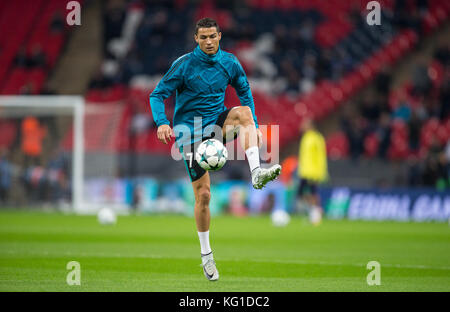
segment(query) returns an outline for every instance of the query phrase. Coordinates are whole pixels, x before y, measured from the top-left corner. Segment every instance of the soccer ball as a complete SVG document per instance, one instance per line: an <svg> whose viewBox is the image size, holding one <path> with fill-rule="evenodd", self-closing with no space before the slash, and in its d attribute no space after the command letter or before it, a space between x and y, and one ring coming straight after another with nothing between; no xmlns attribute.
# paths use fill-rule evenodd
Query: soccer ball
<svg viewBox="0 0 450 312"><path fill-rule="evenodd" d="M202 142L198 147L195 156L195 158L198 163L204 170L211 171L216 171L221 169L225 165L228 155L227 150L223 143L218 140L214 139L209 139Z"/></svg>
<svg viewBox="0 0 450 312"><path fill-rule="evenodd" d="M287 225L290 221L290 217L288 213L285 211L281 209L277 209L272 213L271 218L273 225L279 227L283 227Z"/></svg>
<svg viewBox="0 0 450 312"><path fill-rule="evenodd" d="M116 223L117 219L115 212L112 209L108 208L104 208L100 209L97 215L98 221L100 224L105 225L112 225Z"/></svg>

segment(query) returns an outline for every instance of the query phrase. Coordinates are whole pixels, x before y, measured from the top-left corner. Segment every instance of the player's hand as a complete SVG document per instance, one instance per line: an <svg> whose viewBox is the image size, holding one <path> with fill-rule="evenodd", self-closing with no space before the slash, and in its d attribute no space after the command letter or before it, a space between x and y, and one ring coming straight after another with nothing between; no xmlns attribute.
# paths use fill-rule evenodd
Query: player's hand
<svg viewBox="0 0 450 312"><path fill-rule="evenodd" d="M175 137L174 133L172 129L169 125L162 125L158 127L157 132L157 136L160 141L165 144L166 144L171 141L171 137Z"/></svg>
<svg viewBox="0 0 450 312"><path fill-rule="evenodd" d="M257 135L258 141L257 140L258 148L261 148L263 144L263 137L262 133L258 127L256 130L257 131Z"/></svg>

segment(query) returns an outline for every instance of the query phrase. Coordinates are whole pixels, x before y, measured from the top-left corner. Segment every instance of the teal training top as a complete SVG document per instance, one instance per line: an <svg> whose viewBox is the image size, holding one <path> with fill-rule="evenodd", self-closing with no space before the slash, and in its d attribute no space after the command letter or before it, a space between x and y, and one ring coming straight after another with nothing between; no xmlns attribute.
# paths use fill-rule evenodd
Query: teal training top
<svg viewBox="0 0 450 312"><path fill-rule="evenodd" d="M224 104L225 90L229 84L234 87L242 105L249 106L252 112L255 124L258 128L253 99L248 81L245 73L237 58L231 53L225 52L219 48L216 54L212 55L205 54L197 45L194 51L186 54L175 60L169 69L150 96L150 105L154 120L157 126L165 124L170 125L165 112L163 101L176 91L175 108L173 122L174 130L178 146L191 144L201 139L202 135L208 135L206 127L213 124L221 113L227 109ZM196 118L201 116L201 125L199 119ZM196 120L194 125L194 116Z"/></svg>

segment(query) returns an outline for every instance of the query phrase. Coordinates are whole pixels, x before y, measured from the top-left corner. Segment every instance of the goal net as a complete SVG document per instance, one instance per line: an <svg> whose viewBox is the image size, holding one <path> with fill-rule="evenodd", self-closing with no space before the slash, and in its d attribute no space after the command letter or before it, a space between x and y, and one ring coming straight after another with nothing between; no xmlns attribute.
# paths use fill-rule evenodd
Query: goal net
<svg viewBox="0 0 450 312"><path fill-rule="evenodd" d="M116 141L122 110L120 103L86 103L82 96L0 96L0 143L2 176L8 182L1 189L0 207L32 207L51 206L79 213L94 213L104 205L112 206L117 210L128 208L116 198L119 155L117 149Z"/></svg>

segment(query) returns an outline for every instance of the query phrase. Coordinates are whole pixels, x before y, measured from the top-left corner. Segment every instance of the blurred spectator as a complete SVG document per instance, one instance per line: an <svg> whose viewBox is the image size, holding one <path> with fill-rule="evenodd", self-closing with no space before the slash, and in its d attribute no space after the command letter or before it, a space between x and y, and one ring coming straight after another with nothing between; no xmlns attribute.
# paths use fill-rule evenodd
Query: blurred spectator
<svg viewBox="0 0 450 312"><path fill-rule="evenodd" d="M31 203L39 204L43 203L47 194L46 191L46 186L45 168L42 166L40 161L37 161L36 164L28 167L26 167L24 174L22 178L24 183L27 196L27 200Z"/></svg>
<svg viewBox="0 0 450 312"><path fill-rule="evenodd" d="M67 200L69 199L67 195L69 192L67 180L69 170L68 165L68 161L64 155L63 151L58 148L55 148L50 156L50 158L47 167L47 171L46 176L48 188L49 198L50 202L57 203L63 200Z"/></svg>
<svg viewBox="0 0 450 312"><path fill-rule="evenodd" d="M427 157L425 161L425 165L424 170L422 176L423 184L426 186L431 187L435 187L440 175L439 170L439 166L438 159L435 157Z"/></svg>
<svg viewBox="0 0 450 312"><path fill-rule="evenodd" d="M36 164L40 159L42 151L42 142L46 134L46 129L40 125L39 121L34 117L30 116L25 118L22 122L21 128L22 132L22 150L25 157L25 163L27 168L31 164Z"/></svg>
<svg viewBox="0 0 450 312"><path fill-rule="evenodd" d="M422 175L423 184L426 186L439 188L441 189L445 188L449 178L448 173L448 163L446 157L445 151L441 145L434 136L432 139L431 145L428 151L428 155L426 156L424 168Z"/></svg>
<svg viewBox="0 0 450 312"><path fill-rule="evenodd" d="M308 18L309 19L304 20L299 29L300 39L305 42L309 42L313 41L315 32L315 26L312 20Z"/></svg>
<svg viewBox="0 0 450 312"><path fill-rule="evenodd" d="M59 11L54 14L50 23L50 32L53 34L61 34L64 29L64 20L60 11Z"/></svg>
<svg viewBox="0 0 450 312"><path fill-rule="evenodd" d="M30 95L34 94L34 85L32 81L30 81L26 83L20 88L19 93L21 95Z"/></svg>
<svg viewBox="0 0 450 312"><path fill-rule="evenodd" d="M402 93L399 99L393 112L393 119L397 118L402 120L407 123L410 121L412 113L411 111L410 104L407 99L405 93ZM417 119L417 114L416 117Z"/></svg>
<svg viewBox="0 0 450 312"><path fill-rule="evenodd" d="M142 105L136 105L138 110L134 112L133 117L132 115L130 130L135 134L140 134L145 132L149 130L154 124L153 120Z"/></svg>
<svg viewBox="0 0 450 312"><path fill-rule="evenodd" d="M443 150L443 147L438 140L435 135L433 135L430 146L428 150L428 156L433 158L436 159L437 159Z"/></svg>
<svg viewBox="0 0 450 312"><path fill-rule="evenodd" d="M428 0L416 0L416 6L420 14L423 15L425 14L427 10L429 5Z"/></svg>
<svg viewBox="0 0 450 312"><path fill-rule="evenodd" d="M125 83L129 83L129 82L133 76L136 76L142 74L144 69L143 60L143 56L142 54L137 47L138 46L131 46L129 53L128 51L128 55L123 61L123 67L122 72L123 70L122 82Z"/></svg>
<svg viewBox="0 0 450 312"><path fill-rule="evenodd" d="M286 186L288 186L292 184L296 175L296 173L298 165L298 157L294 155L292 155L288 157L283 161L282 166L283 169L280 176L280 181Z"/></svg>
<svg viewBox="0 0 450 312"><path fill-rule="evenodd" d="M122 28L123 23L125 19L125 10L123 1L109 1L101 3L105 5L103 20L104 29L103 36L104 51L107 58L113 58L113 55L107 51L107 45L110 40L121 36Z"/></svg>
<svg viewBox="0 0 450 312"><path fill-rule="evenodd" d="M446 154L443 150L438 156L438 175L436 183L436 188L440 190L450 189L450 161L449 163L446 157Z"/></svg>
<svg viewBox="0 0 450 312"><path fill-rule="evenodd" d="M113 85L113 81L109 78L104 75L102 71L102 68L100 68L96 73L92 80L90 81L89 86L90 89L105 89L112 86Z"/></svg>
<svg viewBox="0 0 450 312"><path fill-rule="evenodd" d="M269 193L266 198L265 200L264 200L259 212L263 214L267 214L274 210L275 204L275 197L274 193Z"/></svg>
<svg viewBox="0 0 450 312"><path fill-rule="evenodd" d="M240 163L240 161L230 161L232 162L228 162L226 166L222 169L226 174L226 179L229 180L244 180L246 177L244 172Z"/></svg>
<svg viewBox="0 0 450 312"><path fill-rule="evenodd" d="M387 68L385 67L384 67L377 76L375 80L375 87L377 92L382 95L386 96L389 94L391 83L391 76Z"/></svg>
<svg viewBox="0 0 450 312"><path fill-rule="evenodd" d="M417 8L413 8L408 4L409 0L396 0L394 8L394 21L395 25L401 29L406 28L410 28L414 29L418 33L422 33L421 24L421 18L420 14L421 14ZM421 9L423 9L423 5L427 5L423 2L421 4Z"/></svg>
<svg viewBox="0 0 450 312"><path fill-rule="evenodd" d="M271 211L279 209L284 210L287 208L286 204L285 191L285 187L281 182L277 181L273 181L270 185L268 184L264 189L260 190L255 190L254 188L250 188L248 196L248 213L253 214L270 213Z"/></svg>
<svg viewBox="0 0 450 312"><path fill-rule="evenodd" d="M447 142L447 143L445 147L445 156L448 163L450 163L450 138Z"/></svg>
<svg viewBox="0 0 450 312"><path fill-rule="evenodd" d="M436 50L433 55L434 59L435 59L439 62L444 66L448 66L449 65L450 57L450 45L448 44L449 43L444 41L448 39L445 39L442 43Z"/></svg>
<svg viewBox="0 0 450 312"><path fill-rule="evenodd" d="M416 111L414 109L411 114L411 117L408 123L409 141L409 148L412 152L416 152L419 148L420 138L420 132L423 124Z"/></svg>
<svg viewBox="0 0 450 312"><path fill-rule="evenodd" d="M381 113L380 106L371 98L373 97L364 97L361 101L361 114L363 118L365 118L368 122L368 126L370 130L371 131L375 129L376 129L378 121L379 121Z"/></svg>
<svg viewBox="0 0 450 312"><path fill-rule="evenodd" d="M44 53L40 44L36 44L33 48L31 54L29 58L29 66L33 68L45 68L47 65L46 55Z"/></svg>
<svg viewBox="0 0 450 312"><path fill-rule="evenodd" d="M0 203L3 204L8 202L10 188L11 188L12 166L8 158L8 151L5 149L1 149L0 152Z"/></svg>
<svg viewBox="0 0 450 312"><path fill-rule="evenodd" d="M419 61L419 64L418 64L413 68L412 77L413 90L412 91L414 96L426 96L429 92L432 86L432 83L430 78L428 74L428 65L423 61Z"/></svg>
<svg viewBox="0 0 450 312"><path fill-rule="evenodd" d="M350 155L354 160L358 159L363 152L364 141L367 134L366 129L367 129L364 120L359 116L352 113L348 110L345 110L340 122L341 128L345 134L349 142Z"/></svg>
<svg viewBox="0 0 450 312"><path fill-rule="evenodd" d="M408 169L407 178L408 182L408 186L414 187L418 187L422 185L422 173L423 169L421 168L421 164L422 164L416 156L410 156L407 161Z"/></svg>
<svg viewBox="0 0 450 312"><path fill-rule="evenodd" d="M428 118L434 118L438 119L440 118L441 110L440 104L437 98L426 98L425 97L423 106L425 107L427 114Z"/></svg>
<svg viewBox="0 0 450 312"><path fill-rule="evenodd" d="M439 116L440 120L445 120L450 117L450 80L448 76L447 78L443 83L440 92L438 100L440 104L440 111ZM447 69L449 72L446 74L449 75L450 71L450 69Z"/></svg>
<svg viewBox="0 0 450 312"><path fill-rule="evenodd" d="M299 90L299 86L300 78L298 72L295 70L290 70L287 79L287 83L286 92L290 93L291 92L295 94L296 92L297 94Z"/></svg>
<svg viewBox="0 0 450 312"><path fill-rule="evenodd" d="M230 197L229 203L227 209L227 211L236 216L246 216L248 213L248 209L245 205L245 194L241 188L235 187L237 188L231 188L229 197Z"/></svg>
<svg viewBox="0 0 450 312"><path fill-rule="evenodd" d="M378 156L383 159L385 159L387 154L387 152L391 142L391 122L390 117L388 113L384 113L380 116L379 121L379 123L376 130L376 134L380 143L379 146L378 152Z"/></svg>
<svg viewBox="0 0 450 312"><path fill-rule="evenodd" d="M326 49L322 51L322 55L318 58L317 67L317 72L318 80L327 79L331 79L332 77L332 63L333 61L332 56L332 52L330 49Z"/></svg>
<svg viewBox="0 0 450 312"><path fill-rule="evenodd" d="M309 119L305 119L302 124L302 132L303 132L299 146L298 171L300 182L298 193L299 198L305 199L309 206L310 210L310 215L321 215L323 212L318 191L318 184L324 182L328 177L328 170L326 150L325 141L322 135L315 127L313 121Z"/></svg>
<svg viewBox="0 0 450 312"><path fill-rule="evenodd" d="M14 59L13 64L18 67L24 68L28 68L30 67L30 63L27 55L25 46L22 46L17 53Z"/></svg>
<svg viewBox="0 0 450 312"><path fill-rule="evenodd" d="M302 68L302 76L303 76L305 80L307 80L310 85L314 86L317 76L317 69L316 71L317 65L317 60L315 56L311 54L306 54L304 58L304 62Z"/></svg>
<svg viewBox="0 0 450 312"><path fill-rule="evenodd" d="M52 88L49 83L45 83L40 92L41 95L56 95L55 89Z"/></svg>

